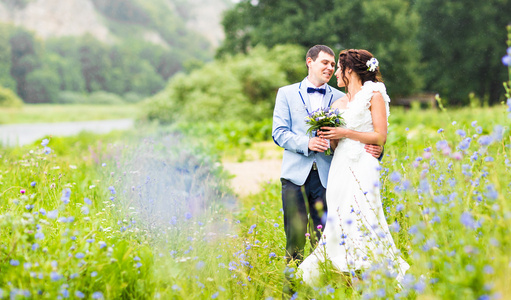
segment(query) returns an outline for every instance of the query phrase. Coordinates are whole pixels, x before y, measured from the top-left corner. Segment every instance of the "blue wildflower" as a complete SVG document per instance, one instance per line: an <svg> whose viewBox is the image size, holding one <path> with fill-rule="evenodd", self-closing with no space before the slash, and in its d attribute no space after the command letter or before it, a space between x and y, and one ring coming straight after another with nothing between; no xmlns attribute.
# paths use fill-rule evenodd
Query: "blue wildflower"
<svg viewBox="0 0 511 300"><path fill-rule="evenodd" d="M12 259L10 261L10 265L15 266L19 266L20 262L18 260Z"/></svg>
<svg viewBox="0 0 511 300"><path fill-rule="evenodd" d="M464 137L466 136L466 132L464 130L460 129L459 129L457 130L456 131L456 135L457 133L460 137Z"/></svg>
<svg viewBox="0 0 511 300"><path fill-rule="evenodd" d="M81 299L85 298L85 294L82 292L77 290L76 292L75 290L75 297L76 297L80 299Z"/></svg>
<svg viewBox="0 0 511 300"><path fill-rule="evenodd" d="M50 277L52 281L57 281L63 278L63 276L58 273L54 271L53 271L50 273Z"/></svg>
<svg viewBox="0 0 511 300"><path fill-rule="evenodd" d="M471 213L469 212L465 212L461 215L460 220L460 222L466 227L471 229L475 229L479 226L478 225L475 221Z"/></svg>
<svg viewBox="0 0 511 300"><path fill-rule="evenodd" d="M113 186L109 186L108 189L110 190L111 194L116 194L115 188Z"/></svg>
<svg viewBox="0 0 511 300"><path fill-rule="evenodd" d="M401 176L399 172L395 171L390 174L389 179L393 182L400 182L401 178Z"/></svg>
<svg viewBox="0 0 511 300"><path fill-rule="evenodd" d="M49 143L49 139L46 138L42 140L41 145L44 147L48 145Z"/></svg>
<svg viewBox="0 0 511 300"><path fill-rule="evenodd" d="M92 205L92 202L89 198L85 197L84 199L84 203L88 205Z"/></svg>
<svg viewBox="0 0 511 300"><path fill-rule="evenodd" d="M220 292L215 292L211 297L212 299L216 299L218 297L219 293Z"/></svg>
<svg viewBox="0 0 511 300"><path fill-rule="evenodd" d="M100 249L104 248L108 245L103 241L99 241L101 242L98 242Z"/></svg>
<svg viewBox="0 0 511 300"><path fill-rule="evenodd" d="M269 255L270 258L272 258L276 257L276 254L273 252L272 251Z"/></svg>
<svg viewBox="0 0 511 300"><path fill-rule="evenodd" d="M70 202L70 198L71 192L70 188L66 188L62 191L62 195L61 199L64 204L68 204Z"/></svg>
<svg viewBox="0 0 511 300"><path fill-rule="evenodd" d="M478 139L478 143L482 146L487 146L493 142L493 140L492 136L487 135L483 135Z"/></svg>
<svg viewBox="0 0 511 300"><path fill-rule="evenodd" d="M505 66L510 67L511 65L511 57L510 55L506 55L502 57L502 62Z"/></svg>
<svg viewBox="0 0 511 300"><path fill-rule="evenodd" d="M92 295L92 299L103 299L104 297L102 292L98 291L96 293L95 291Z"/></svg>
<svg viewBox="0 0 511 300"><path fill-rule="evenodd" d="M44 239L45 236L44 233L40 232L38 232L33 236L37 239Z"/></svg>
<svg viewBox="0 0 511 300"><path fill-rule="evenodd" d="M85 257L85 254L80 252L76 254L75 257L79 259L81 259Z"/></svg>
<svg viewBox="0 0 511 300"><path fill-rule="evenodd" d="M33 187L35 187L36 186L36 182L34 181L29 184Z"/></svg>
<svg viewBox="0 0 511 300"><path fill-rule="evenodd" d="M460 142L458 146L459 149L462 150L467 150L470 145L471 140L470 138L466 138L461 141Z"/></svg>
<svg viewBox="0 0 511 300"><path fill-rule="evenodd" d="M396 211L399 212L403 210L404 209L404 205L402 204L398 204L396 207Z"/></svg>

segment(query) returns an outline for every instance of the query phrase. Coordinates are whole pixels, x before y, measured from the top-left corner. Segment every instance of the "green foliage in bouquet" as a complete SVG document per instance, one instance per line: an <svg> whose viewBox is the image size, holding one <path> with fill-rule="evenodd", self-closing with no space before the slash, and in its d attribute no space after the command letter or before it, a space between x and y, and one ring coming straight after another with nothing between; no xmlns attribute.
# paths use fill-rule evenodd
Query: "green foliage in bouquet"
<svg viewBox="0 0 511 300"><path fill-rule="evenodd" d="M315 131L320 131L322 127L337 127L345 125L345 123L338 109L332 109L330 107L326 108L321 108L316 110L312 112L305 118L305 122L310 126L307 131L307 134L311 134ZM325 152L326 156L331 154L331 149L327 149Z"/></svg>
<svg viewBox="0 0 511 300"><path fill-rule="evenodd" d="M309 114L305 119L306 123L310 126L307 131L307 134L311 134L314 131L318 131L322 127L338 127L346 124L345 123L338 109L325 108L321 108L314 111Z"/></svg>

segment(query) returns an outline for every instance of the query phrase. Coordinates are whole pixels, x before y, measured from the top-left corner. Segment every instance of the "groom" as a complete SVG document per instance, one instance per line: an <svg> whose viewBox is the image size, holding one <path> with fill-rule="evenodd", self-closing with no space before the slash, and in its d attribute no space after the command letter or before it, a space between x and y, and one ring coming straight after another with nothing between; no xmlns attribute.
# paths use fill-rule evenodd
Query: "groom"
<svg viewBox="0 0 511 300"><path fill-rule="evenodd" d="M332 157L324 154L329 146L327 140L315 136L311 137L305 133L309 127L305 122L305 117L310 113L320 108L330 107L333 102L342 97L343 93L327 84L334 73L336 63L333 50L325 45L315 45L308 50L306 57L306 64L308 71L308 75L303 81L290 85L282 87L278 91L274 110L272 136L276 144L284 149L281 173L283 211L284 215L284 226L286 237L286 260L303 260L303 251L305 244L309 217L315 231L310 238L318 240L322 236L317 226L325 227L327 209L325 196L329 169ZM381 156L381 146L366 145L366 151L376 157Z"/></svg>

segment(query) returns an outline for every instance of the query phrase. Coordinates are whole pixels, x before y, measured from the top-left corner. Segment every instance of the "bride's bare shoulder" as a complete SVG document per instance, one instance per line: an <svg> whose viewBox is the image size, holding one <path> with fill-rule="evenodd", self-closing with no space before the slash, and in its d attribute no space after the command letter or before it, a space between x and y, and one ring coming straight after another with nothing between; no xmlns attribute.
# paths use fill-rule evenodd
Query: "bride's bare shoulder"
<svg viewBox="0 0 511 300"><path fill-rule="evenodd" d="M344 109L347 107L348 99L348 98L345 94L344 96L334 101L333 105L332 103L332 108L337 109Z"/></svg>

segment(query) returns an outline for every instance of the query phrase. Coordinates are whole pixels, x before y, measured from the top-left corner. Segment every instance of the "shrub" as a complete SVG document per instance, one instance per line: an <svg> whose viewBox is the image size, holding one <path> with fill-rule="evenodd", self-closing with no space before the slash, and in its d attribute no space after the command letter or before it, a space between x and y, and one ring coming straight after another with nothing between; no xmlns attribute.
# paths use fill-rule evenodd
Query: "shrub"
<svg viewBox="0 0 511 300"><path fill-rule="evenodd" d="M89 95L88 103L91 104L98 104L111 105L124 104L124 102L121 97L115 94L102 91L97 91L99 92L94 92Z"/></svg>
<svg viewBox="0 0 511 300"><path fill-rule="evenodd" d="M58 96L53 103L64 104L84 104L88 102L88 98L87 94L70 91L61 91Z"/></svg>
<svg viewBox="0 0 511 300"><path fill-rule="evenodd" d="M0 107L19 107L23 105L23 101L11 90L0 86Z"/></svg>

